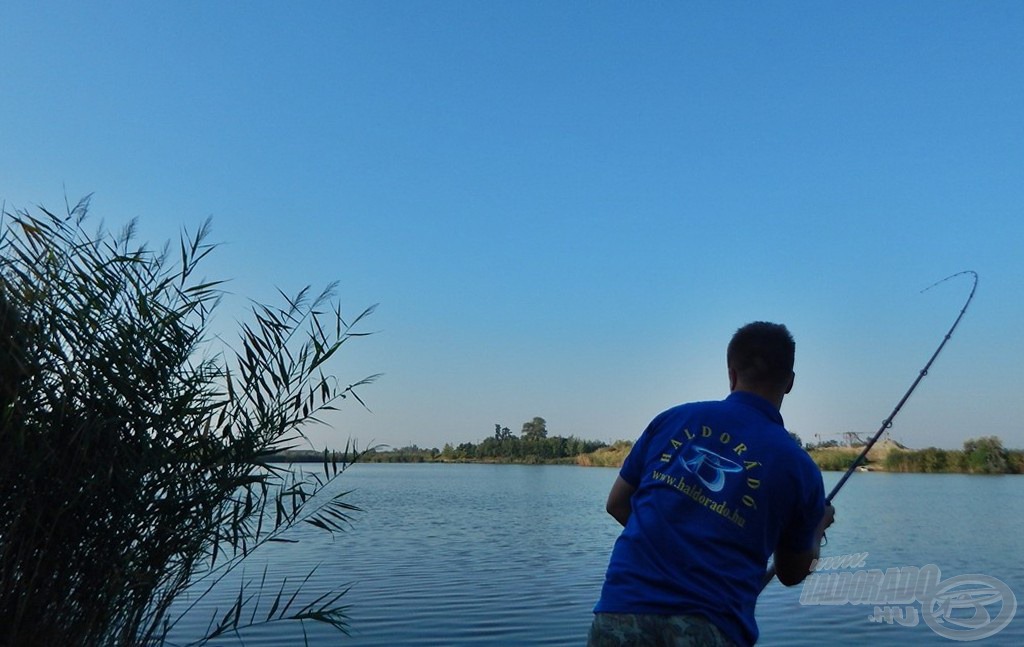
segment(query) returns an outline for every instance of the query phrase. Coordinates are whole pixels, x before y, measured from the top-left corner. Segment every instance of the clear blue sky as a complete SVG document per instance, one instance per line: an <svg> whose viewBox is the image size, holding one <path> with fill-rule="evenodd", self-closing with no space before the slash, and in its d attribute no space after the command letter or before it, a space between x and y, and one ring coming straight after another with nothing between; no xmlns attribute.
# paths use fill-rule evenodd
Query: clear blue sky
<svg viewBox="0 0 1024 647"><path fill-rule="evenodd" d="M113 226L139 216L143 237L158 243L213 216L214 239L225 243L207 266L208 275L233 279L221 325L227 327L244 300L340 279L340 297L349 313L381 303L368 327L380 333L353 344L337 371L345 380L383 371L381 382L362 391L372 413L353 407L331 420L336 430L311 429L314 442L435 446L483 439L497 422L518 431L524 421L542 415L552 433L606 440L635 437L655 413L682 400L719 398L728 392L723 350L735 327L757 318L786 322L798 340L797 386L782 408L788 425L806 439L849 431L872 434L910 384L956 316L971 286L964 277L923 294L918 291L952 272L974 268L982 277L977 297L956 335L896 422L892 437L911 446L959 447L966 437L998 434L1008 446L1024 447L1024 254L1024 4L1017 2L612 3L608 2L14 2L0 6L0 197L9 207L50 206L94 192L93 213Z"/></svg>

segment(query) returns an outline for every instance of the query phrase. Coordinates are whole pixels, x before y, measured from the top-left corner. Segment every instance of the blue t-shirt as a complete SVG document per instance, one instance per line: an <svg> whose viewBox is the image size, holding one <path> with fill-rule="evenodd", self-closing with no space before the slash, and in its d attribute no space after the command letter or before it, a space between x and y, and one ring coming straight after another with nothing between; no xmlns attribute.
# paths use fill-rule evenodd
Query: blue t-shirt
<svg viewBox="0 0 1024 647"><path fill-rule="evenodd" d="M821 473L807 453L790 438L777 407L758 395L736 391L722 401L691 403L668 409L653 420L632 449L619 475L636 489L631 499L632 513L615 544L600 599L594 612L704 615L738 645L753 644L759 635L753 613L769 558L777 547L791 552L810 549L824 509L824 491Z"/></svg>

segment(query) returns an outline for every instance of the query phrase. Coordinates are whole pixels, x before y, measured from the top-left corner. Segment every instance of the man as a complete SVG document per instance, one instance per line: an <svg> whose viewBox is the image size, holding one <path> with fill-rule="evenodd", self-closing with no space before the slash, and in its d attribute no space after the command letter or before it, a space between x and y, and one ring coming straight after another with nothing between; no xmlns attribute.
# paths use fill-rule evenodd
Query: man
<svg viewBox="0 0 1024 647"><path fill-rule="evenodd" d="M803 581L817 555L823 533L833 520L834 508L825 505L821 473L805 451L794 442L783 425L780 409L784 397L793 387L795 344L785 325L757 322L739 328L726 349L730 394L725 400L684 404L657 415L633 447L609 493L606 510L625 527L614 546L588 643L591 647L667 645L671 647L753 645L759 637L753 610L772 553L780 581L789 587Z"/></svg>

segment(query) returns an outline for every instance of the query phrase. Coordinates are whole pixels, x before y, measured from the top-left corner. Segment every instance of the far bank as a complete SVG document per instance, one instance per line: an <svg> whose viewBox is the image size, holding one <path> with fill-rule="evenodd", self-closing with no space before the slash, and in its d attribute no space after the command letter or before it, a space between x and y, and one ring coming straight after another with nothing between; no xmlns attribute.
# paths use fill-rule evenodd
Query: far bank
<svg viewBox="0 0 1024 647"><path fill-rule="evenodd" d="M268 457L268 463L330 463L334 462L419 463L542 464L578 465L588 467L621 467L633 444L627 440L616 441L610 445L596 441L587 441L571 437L567 438L553 437L538 443L505 443L506 452L498 445L464 443L456 448L446 444L445 449L424 449L414 446L396 449L377 447L359 453L305 450L291 450ZM859 466L866 471L909 473L1010 474L1024 474L1024 451L1004 448L999 437L990 436L965 440L963 450L948 450L931 447L915 451L889 438L875 443ZM863 446L846 446L830 444L804 447L822 471L846 471L863 452Z"/></svg>

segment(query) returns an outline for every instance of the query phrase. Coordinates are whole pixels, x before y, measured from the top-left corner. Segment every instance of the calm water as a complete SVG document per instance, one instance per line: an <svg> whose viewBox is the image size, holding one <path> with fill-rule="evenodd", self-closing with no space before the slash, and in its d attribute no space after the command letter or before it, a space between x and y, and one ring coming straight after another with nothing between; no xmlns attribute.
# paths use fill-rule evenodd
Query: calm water
<svg viewBox="0 0 1024 647"><path fill-rule="evenodd" d="M350 531L333 539L309 526L292 534L301 543L271 545L246 568L258 576L268 563L268 581L302 579L314 566L320 569L304 590L313 596L348 583L352 634L349 638L307 623L305 629L312 645L583 645L618 525L603 512L604 499L617 471L611 469L558 466L466 465L358 465L344 475L340 487L353 490L349 500L365 509ZM867 568L938 565L944 579L957 575L982 574L998 577L1014 591L1022 608L1007 629L979 643L1024 646L1024 476L915 475L856 473L836 498L837 518L823 556L867 552ZM801 606L801 586L787 589L775 582L761 596L757 611L762 645L956 644L921 624L914 627L869 622L870 606ZM226 607L238 593L237 582L205 602L183 622L174 637L182 643L201 634L216 606ZM251 630L242 636L245 645L286 645L302 643L302 629L295 623ZM837 480L838 473L825 473L826 488ZM219 644L244 644L236 638Z"/></svg>

